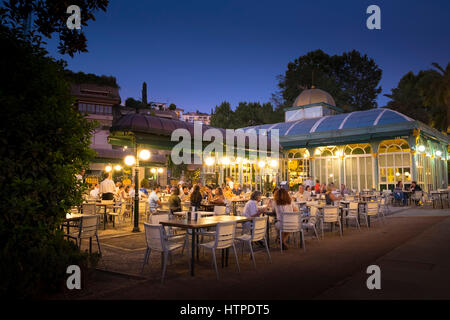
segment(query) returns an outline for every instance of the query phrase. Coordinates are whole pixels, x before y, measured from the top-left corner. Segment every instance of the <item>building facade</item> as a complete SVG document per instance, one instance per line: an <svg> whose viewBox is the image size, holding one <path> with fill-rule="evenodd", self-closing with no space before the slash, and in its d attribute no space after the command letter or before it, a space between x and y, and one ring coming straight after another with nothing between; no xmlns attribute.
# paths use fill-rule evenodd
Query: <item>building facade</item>
<svg viewBox="0 0 450 320"><path fill-rule="evenodd" d="M416 181L426 191L448 187L448 136L400 113L386 108L381 108L345 113L335 105L334 99L324 91L313 88L302 92L295 101L292 107L286 110L285 122L244 128L249 129L272 131L278 130L282 152L279 174L282 181L288 181L292 188L308 179L318 180L322 183L344 184L349 188L356 190L373 189L380 190L393 189L398 181L402 181L405 186L409 186L412 181Z"/></svg>
<svg viewBox="0 0 450 320"><path fill-rule="evenodd" d="M204 125L208 125L210 124L211 116L210 114L198 112L189 112L182 115L182 120L186 122L194 123L194 121L202 122Z"/></svg>

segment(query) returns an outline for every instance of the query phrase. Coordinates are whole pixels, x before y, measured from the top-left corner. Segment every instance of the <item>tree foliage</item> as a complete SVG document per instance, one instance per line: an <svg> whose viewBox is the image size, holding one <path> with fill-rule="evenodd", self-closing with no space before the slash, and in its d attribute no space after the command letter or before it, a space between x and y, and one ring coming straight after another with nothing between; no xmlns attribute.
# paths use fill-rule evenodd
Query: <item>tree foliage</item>
<svg viewBox="0 0 450 320"><path fill-rule="evenodd" d="M0 20L2 24L10 28L23 39L32 39L33 43L39 46L44 43L42 36L50 39L55 32L59 37L59 44L58 49L61 54L67 54L71 56L79 52L87 52L87 41L83 29L87 26L89 21L95 21L94 13L100 10L106 11L109 1L107 0L78 0L74 1L70 0L5 0L1 9L0 7ZM74 29L70 30L67 26L67 20L69 16L66 11L68 7L73 4L78 5L81 10L81 25L83 26L81 30ZM33 19L30 30L26 30L25 24L30 14Z"/></svg>
<svg viewBox="0 0 450 320"><path fill-rule="evenodd" d="M376 98L381 91L381 87L378 86L382 74L381 70L372 59L355 50L338 55L330 56L321 50L315 50L288 63L286 71L284 75L280 75L278 85L281 90L272 97L278 108L291 107L295 99L302 91L309 88L313 85L331 94L335 100L337 106L349 111L364 110L377 107Z"/></svg>
<svg viewBox="0 0 450 320"><path fill-rule="evenodd" d="M409 72L401 78L396 88L392 89L392 93L385 95L391 99L386 106L389 108L398 111L415 119L423 122L439 130L444 132L449 130L450 91L450 62L444 70L439 64L433 63L434 69L423 70L418 72L416 76L413 72Z"/></svg>
<svg viewBox="0 0 450 320"><path fill-rule="evenodd" d="M2 109L2 124L0 128L0 184L5 192L1 193L0 206L0 275L1 273L0 295L25 296L36 295L40 290L57 289L65 278L65 270L69 264L82 264L82 258L74 245L63 239L62 232L57 229L69 208L81 202L82 187L74 176L89 165L95 154L89 147L91 134L95 125L84 118L73 106L74 101L69 92L69 85L65 78L64 66L46 55L45 51L24 41L18 40L15 33L0 25L0 41L9 50L1 50L0 66L3 73L0 82L0 105Z"/></svg>
<svg viewBox="0 0 450 320"><path fill-rule="evenodd" d="M66 80L70 82L79 84L86 83L91 83L96 84L102 86L108 86L116 88L119 88L116 78L112 76L101 75L101 76L94 74L90 73L78 72L76 73L70 70L64 70Z"/></svg>
<svg viewBox="0 0 450 320"><path fill-rule="evenodd" d="M145 106L147 106L148 102L147 101L147 86L146 82L143 82L142 87L142 104Z"/></svg>
<svg viewBox="0 0 450 320"><path fill-rule="evenodd" d="M272 103L246 102L240 102L233 112L228 102L224 102L215 108L211 117L211 125L215 127L233 129L269 123L279 122L283 120L283 115L278 112L278 110L274 110Z"/></svg>

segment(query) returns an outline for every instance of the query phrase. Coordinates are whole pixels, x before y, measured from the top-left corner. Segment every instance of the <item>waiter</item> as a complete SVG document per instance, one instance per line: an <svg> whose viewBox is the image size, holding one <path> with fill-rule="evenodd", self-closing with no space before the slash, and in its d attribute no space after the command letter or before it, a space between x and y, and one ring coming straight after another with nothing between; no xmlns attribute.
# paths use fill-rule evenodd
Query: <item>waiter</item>
<svg viewBox="0 0 450 320"><path fill-rule="evenodd" d="M103 194L102 195L102 200L113 200L114 198L114 193L116 188L113 180L112 179L112 173L109 173L107 177L100 183L99 193Z"/></svg>

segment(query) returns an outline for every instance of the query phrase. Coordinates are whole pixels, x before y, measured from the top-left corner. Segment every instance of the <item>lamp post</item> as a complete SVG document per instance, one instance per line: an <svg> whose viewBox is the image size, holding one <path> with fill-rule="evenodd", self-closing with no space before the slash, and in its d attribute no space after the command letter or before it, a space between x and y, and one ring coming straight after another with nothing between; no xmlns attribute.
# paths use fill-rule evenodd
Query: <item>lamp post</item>
<svg viewBox="0 0 450 320"><path fill-rule="evenodd" d="M139 227L139 159L146 161L150 158L151 154L149 150L142 149L136 157L129 155L125 157L124 161L126 165L131 166L135 165L135 184L134 205L134 227L132 232L140 232Z"/></svg>

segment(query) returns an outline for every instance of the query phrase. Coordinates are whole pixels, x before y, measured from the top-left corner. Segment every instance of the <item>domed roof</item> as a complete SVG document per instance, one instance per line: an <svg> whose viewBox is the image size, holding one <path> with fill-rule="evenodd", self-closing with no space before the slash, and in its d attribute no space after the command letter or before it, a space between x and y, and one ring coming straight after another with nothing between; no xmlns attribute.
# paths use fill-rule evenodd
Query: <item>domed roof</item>
<svg viewBox="0 0 450 320"><path fill-rule="evenodd" d="M312 87L311 89L303 90L299 96L296 99L293 104L293 107L304 106L317 103L326 103L333 106L336 106L335 102L333 98L330 94L323 90Z"/></svg>

